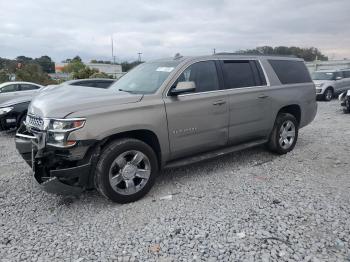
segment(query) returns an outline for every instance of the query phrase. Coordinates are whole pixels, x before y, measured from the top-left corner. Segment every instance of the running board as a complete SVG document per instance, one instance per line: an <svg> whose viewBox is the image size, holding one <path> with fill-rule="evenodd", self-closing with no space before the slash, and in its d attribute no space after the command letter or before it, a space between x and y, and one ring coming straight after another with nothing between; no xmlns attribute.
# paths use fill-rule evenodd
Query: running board
<svg viewBox="0 0 350 262"><path fill-rule="evenodd" d="M263 139L261 140L254 140L256 141L241 144L223 148L217 150L204 153L200 154L194 156L172 161L166 164L164 168L166 169L169 168L173 168L188 165L199 162L209 159L214 158L231 153L249 148L261 145L269 141L267 139Z"/></svg>

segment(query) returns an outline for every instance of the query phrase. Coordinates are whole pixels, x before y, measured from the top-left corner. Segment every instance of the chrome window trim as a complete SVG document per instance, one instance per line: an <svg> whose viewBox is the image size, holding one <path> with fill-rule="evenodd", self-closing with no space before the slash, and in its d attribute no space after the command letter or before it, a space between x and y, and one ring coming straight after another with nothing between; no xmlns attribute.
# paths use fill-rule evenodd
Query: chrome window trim
<svg viewBox="0 0 350 262"><path fill-rule="evenodd" d="M211 61L219 61L230 60L234 61L235 60L240 61L244 60L249 61L258 61L263 72L266 81L266 85L254 86L243 87L226 89L221 89L210 91L201 92L178 95L178 97L188 96L189 95L204 94L217 92L233 90L237 90L251 88L259 88L270 87L270 81L262 64L260 59L253 58L241 59L232 59L212 58L213 59L207 58L209 59L203 59L195 61L190 64L182 69L175 79L169 82L170 84L165 97L173 97L170 93L171 88L180 75L189 67L196 63L200 62Z"/></svg>
<svg viewBox="0 0 350 262"><path fill-rule="evenodd" d="M193 95L197 95L211 93L215 93L229 91L240 90L245 89L262 88L266 87L266 85L262 86L255 86L243 87L237 88L225 89L210 91L194 93L191 93L178 95L178 97L189 96Z"/></svg>
<svg viewBox="0 0 350 262"><path fill-rule="evenodd" d="M265 78L266 84L267 85L263 85L268 87L271 86L270 81L268 77L265 69L262 63L261 64L261 60L258 59L254 61L258 61L260 65L260 67L261 67Z"/></svg>

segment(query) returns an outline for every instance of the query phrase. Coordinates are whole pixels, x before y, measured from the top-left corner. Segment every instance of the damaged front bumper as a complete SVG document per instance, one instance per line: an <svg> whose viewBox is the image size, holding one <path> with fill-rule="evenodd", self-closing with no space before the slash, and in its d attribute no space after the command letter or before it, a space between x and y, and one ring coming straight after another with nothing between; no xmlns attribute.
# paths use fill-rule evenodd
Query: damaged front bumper
<svg viewBox="0 0 350 262"><path fill-rule="evenodd" d="M94 168L97 157L93 142L79 142L74 148L66 149L60 149L45 145L45 134L41 133L28 133L25 128L19 130L16 135L16 148L23 158L33 170L33 177L39 187L45 191L52 193L63 195L74 195L79 194L86 189L94 187L94 184L92 171Z"/></svg>

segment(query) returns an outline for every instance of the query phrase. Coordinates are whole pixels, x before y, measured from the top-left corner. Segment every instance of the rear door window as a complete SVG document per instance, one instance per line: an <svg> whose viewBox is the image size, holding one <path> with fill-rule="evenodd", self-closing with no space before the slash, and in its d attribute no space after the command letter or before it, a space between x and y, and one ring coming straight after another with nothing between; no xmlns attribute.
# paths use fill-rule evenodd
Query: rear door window
<svg viewBox="0 0 350 262"><path fill-rule="evenodd" d="M260 65L257 61L241 60L225 60L221 62L222 68L225 85L225 89L229 89L247 87L252 87L257 86L266 85L266 80Z"/></svg>
<svg viewBox="0 0 350 262"><path fill-rule="evenodd" d="M279 79L282 84L292 84L303 83L312 82L309 72L306 67L303 61L285 60L268 60Z"/></svg>
<svg viewBox="0 0 350 262"><path fill-rule="evenodd" d="M20 86L20 90L23 91L27 91L39 89L40 87L35 85L27 84L21 84Z"/></svg>

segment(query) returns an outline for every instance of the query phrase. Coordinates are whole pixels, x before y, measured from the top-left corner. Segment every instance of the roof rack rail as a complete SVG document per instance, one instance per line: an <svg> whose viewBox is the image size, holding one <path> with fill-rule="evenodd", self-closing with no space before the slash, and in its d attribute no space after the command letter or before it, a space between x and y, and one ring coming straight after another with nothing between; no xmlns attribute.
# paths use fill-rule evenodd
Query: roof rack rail
<svg viewBox="0 0 350 262"><path fill-rule="evenodd" d="M225 52L219 52L221 53L216 53L212 55L229 55L246 56L271 56L282 57L297 58L297 56L293 55L287 55L271 54L265 54L249 53L239 53L235 52L237 53Z"/></svg>

